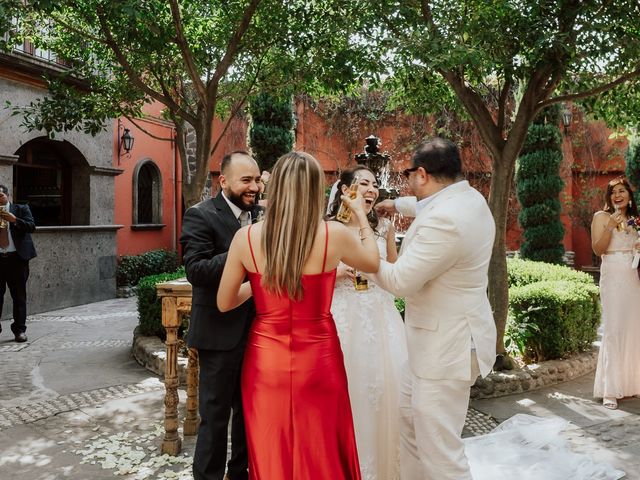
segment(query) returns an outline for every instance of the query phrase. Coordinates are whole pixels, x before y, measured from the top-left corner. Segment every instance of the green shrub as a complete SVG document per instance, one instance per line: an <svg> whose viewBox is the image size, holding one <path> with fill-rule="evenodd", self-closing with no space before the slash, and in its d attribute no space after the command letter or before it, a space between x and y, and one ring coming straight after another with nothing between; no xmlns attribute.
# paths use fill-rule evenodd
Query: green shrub
<svg viewBox="0 0 640 480"><path fill-rule="evenodd" d="M636 189L634 196L637 204L640 204L640 141L638 138L634 138L629 142L629 146L625 156L626 167L625 172L630 184Z"/></svg>
<svg viewBox="0 0 640 480"><path fill-rule="evenodd" d="M170 273L165 273L147 276L140 279L136 292L137 296L137 305L139 320L139 331L141 335L158 336L164 340L166 336L166 332L162 324L162 310L161 299L158 298L156 292L156 284L167 281L178 279L186 276L184 267L180 267L177 271Z"/></svg>
<svg viewBox="0 0 640 480"><path fill-rule="evenodd" d="M401 297L396 297L394 300L395 306L399 312L402 318L404 319L405 309L405 299Z"/></svg>
<svg viewBox="0 0 640 480"><path fill-rule="evenodd" d="M511 258L507 260L508 281L509 287L522 286L536 282L558 280L570 281L590 285L594 284L592 276L586 273L578 271L566 266L521 259L522 258Z"/></svg>
<svg viewBox="0 0 640 480"><path fill-rule="evenodd" d="M249 141L251 149L260 168L264 170L270 170L278 158L292 149L295 138L293 130L294 126L293 103L290 95L277 96L266 92L262 92L252 98L249 104L249 109L252 121L249 133Z"/></svg>
<svg viewBox="0 0 640 480"><path fill-rule="evenodd" d="M525 332L522 339L525 361L539 361L558 358L588 349L597 336L597 330L600 320L600 309L598 288L585 282L579 282L563 280L539 281L521 286L511 287L509 291L510 301L510 315L506 331Z"/></svg>
<svg viewBox="0 0 640 480"><path fill-rule="evenodd" d="M142 277L168 272L174 272L178 267L178 259L177 252L164 250L152 250L139 255L121 256L118 261L116 276L117 286L133 286L137 285Z"/></svg>
<svg viewBox="0 0 640 480"><path fill-rule="evenodd" d="M523 229L523 241L520 248L521 257L533 260L561 264L564 252L562 241L564 234L564 228L560 220L560 209L559 195L565 185L559 174L562 159L561 138L557 124L558 108L550 108L542 111L530 126L517 164L516 181L516 193L521 209L518 219Z"/></svg>

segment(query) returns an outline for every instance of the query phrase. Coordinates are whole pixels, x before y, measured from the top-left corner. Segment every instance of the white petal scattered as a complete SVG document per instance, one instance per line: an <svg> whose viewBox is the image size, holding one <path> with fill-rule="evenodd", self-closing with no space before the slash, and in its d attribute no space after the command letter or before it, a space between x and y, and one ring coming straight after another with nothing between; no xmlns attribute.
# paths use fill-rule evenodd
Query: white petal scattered
<svg viewBox="0 0 640 480"><path fill-rule="evenodd" d="M165 454L159 455L159 440L164 435L163 424L157 424L151 432L141 432L139 436L130 431L125 431L114 433L104 432L94 436L73 453L82 457L81 464L90 463L94 465L99 465L106 470L113 470L113 476L134 475L135 480L145 480L149 478L160 480L191 480L192 457L186 452L176 457Z"/></svg>

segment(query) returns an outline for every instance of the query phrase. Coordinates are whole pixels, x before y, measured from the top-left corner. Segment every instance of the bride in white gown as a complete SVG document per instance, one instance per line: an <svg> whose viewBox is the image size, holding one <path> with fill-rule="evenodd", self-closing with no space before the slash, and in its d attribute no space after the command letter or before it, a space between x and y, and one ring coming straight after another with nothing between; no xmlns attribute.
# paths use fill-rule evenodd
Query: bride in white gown
<svg viewBox="0 0 640 480"><path fill-rule="evenodd" d="M368 290L355 290L352 272L348 266L340 265L331 309L334 317L343 352L349 388L362 480L397 480L399 476L399 397L401 365L407 360L407 349L402 319L394 304L394 297L368 280ZM397 257L393 225L388 219L376 217L372 207L379 195L377 182L372 172L365 167L360 166L342 173L338 186L340 193L347 190L355 174L359 180L359 190L366 202L366 208L376 237L381 258L393 262ZM340 202L339 195L330 206L330 217L335 216ZM356 223L346 225L353 228L354 237L360 235ZM367 230L363 235L372 234Z"/></svg>

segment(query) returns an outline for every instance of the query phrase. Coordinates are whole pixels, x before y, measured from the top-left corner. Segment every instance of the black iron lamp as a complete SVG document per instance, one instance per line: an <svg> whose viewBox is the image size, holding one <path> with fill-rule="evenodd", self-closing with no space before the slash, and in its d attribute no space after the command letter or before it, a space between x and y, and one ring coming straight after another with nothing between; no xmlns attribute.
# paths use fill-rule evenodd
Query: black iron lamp
<svg viewBox="0 0 640 480"><path fill-rule="evenodd" d="M135 138L130 134L130 130L128 128L124 128L123 134L120 138L120 147L127 153L129 153L132 149L134 144Z"/></svg>
<svg viewBox="0 0 640 480"><path fill-rule="evenodd" d="M565 107L562 112L562 121L564 128L564 134L567 135L568 133L568 128L571 124L572 123L573 115L572 111L569 107Z"/></svg>

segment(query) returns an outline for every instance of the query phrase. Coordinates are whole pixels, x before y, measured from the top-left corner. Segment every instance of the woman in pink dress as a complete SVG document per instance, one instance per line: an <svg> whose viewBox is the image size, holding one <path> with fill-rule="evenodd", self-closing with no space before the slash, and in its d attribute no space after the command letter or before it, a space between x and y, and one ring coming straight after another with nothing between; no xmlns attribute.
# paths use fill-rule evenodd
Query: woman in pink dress
<svg viewBox="0 0 640 480"><path fill-rule="evenodd" d="M629 224L629 220L638 216L638 210L627 179L619 178L608 183L605 199L606 204L603 210L595 213L591 226L592 246L595 253L603 258L600 270L600 291L602 312L603 335L598 360L594 388L594 397L603 399L603 406L612 409L617 408L617 400L640 394L640 324L637 311L632 301L640 296L640 279L637 271L632 265L634 254L640 247L637 230Z"/></svg>
<svg viewBox="0 0 640 480"><path fill-rule="evenodd" d="M254 293L257 315L250 332L243 365L242 382L243 404L249 456L249 475L252 480L360 480L360 473L343 357L330 309L338 264L341 260L359 270L373 273L379 266L379 251L365 214L361 194L353 200L344 198L359 222L360 234L358 239L342 224L322 221L324 206L324 174L318 162L310 154L292 152L280 158L274 167L269 183L269 201L264 222L240 229L232 241L218 293L218 306L222 312L234 308ZM242 283L247 275L250 281Z"/></svg>

